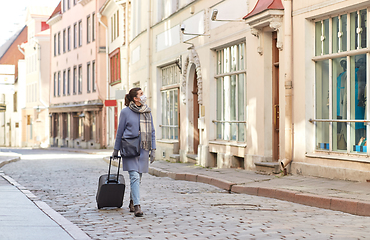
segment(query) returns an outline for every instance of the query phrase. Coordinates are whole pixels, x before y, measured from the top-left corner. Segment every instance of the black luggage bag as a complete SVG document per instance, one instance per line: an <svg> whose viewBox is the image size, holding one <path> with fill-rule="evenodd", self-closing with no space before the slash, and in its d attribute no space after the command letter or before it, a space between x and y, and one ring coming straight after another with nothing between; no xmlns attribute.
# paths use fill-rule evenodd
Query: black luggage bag
<svg viewBox="0 0 370 240"><path fill-rule="evenodd" d="M119 208L122 207L124 194L125 190L125 181L123 175L119 174L121 158L122 157L118 156L118 169L117 174L110 174L112 159L113 158L111 155L110 160L108 174L101 175L99 179L97 195L96 196L97 205L98 209L106 207L115 207Z"/></svg>

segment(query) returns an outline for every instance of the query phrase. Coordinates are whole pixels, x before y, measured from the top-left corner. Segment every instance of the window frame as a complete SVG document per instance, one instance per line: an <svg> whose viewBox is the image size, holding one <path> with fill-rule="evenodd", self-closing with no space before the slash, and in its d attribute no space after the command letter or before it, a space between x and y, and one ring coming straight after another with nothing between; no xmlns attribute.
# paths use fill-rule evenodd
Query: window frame
<svg viewBox="0 0 370 240"><path fill-rule="evenodd" d="M63 29L63 53L66 53L66 41L67 43L66 38L66 29Z"/></svg>
<svg viewBox="0 0 370 240"><path fill-rule="evenodd" d="M91 41L91 18L90 13L88 16L87 14L86 21L86 28L87 26L86 31L87 29L86 33L87 43L88 45Z"/></svg>
<svg viewBox="0 0 370 240"><path fill-rule="evenodd" d="M81 37L83 37L82 28L82 21L81 19L78 23L78 29L79 33L78 38L78 46L81 47L82 45L83 38Z"/></svg>
<svg viewBox="0 0 370 240"><path fill-rule="evenodd" d="M180 120L179 115L180 89L180 85L181 75L176 64L173 63L160 68L160 82L161 86L160 93L161 106L160 106L162 114L161 115L161 132L163 140L179 141L180 137ZM171 101L168 105L168 98ZM167 81L170 79L172 81Z"/></svg>
<svg viewBox="0 0 370 240"><path fill-rule="evenodd" d="M58 55L62 54L61 53L61 33L59 30L58 35Z"/></svg>
<svg viewBox="0 0 370 240"><path fill-rule="evenodd" d="M354 10L316 20L314 23L315 27L314 35L315 43L314 51L312 59L315 65L314 96L314 119L309 120L315 125L314 144L313 152L340 153L344 153L358 155L365 155L370 156L370 149L365 152L353 150L353 146L357 145L357 141L352 142L355 138L355 132L352 125L358 124L351 122L346 122L353 120L360 120L364 122L369 121L369 117L370 110L369 106L365 106L365 116L361 119L353 118L353 111L356 111L352 107L354 97L351 93L351 86L354 74L352 69L351 62L353 58L365 55L366 61L366 86L367 96L370 89L369 85L370 79L368 75L370 69L369 66L370 55L369 34L370 27L369 18L370 17L369 8L363 8ZM335 61L341 59L346 59L346 74L347 78L346 83L348 95L346 97L347 102L346 109L347 114L345 119L343 119L347 126L346 131L346 150L339 149L335 144L339 138L334 138L335 129L338 125L338 119L334 117L334 92L333 88L336 83L334 77L334 67ZM327 80L329 85L328 96L328 105L329 109L328 118L322 118L318 119L317 111L319 110L317 87L320 87L317 82L318 79L316 65L324 61L328 61L328 75ZM343 16L346 15L346 50L341 50L339 42L338 52L334 45L341 36L335 34L333 24L336 24L335 19ZM354 13L358 14L366 9L365 42L367 46L363 47L361 41L361 37L358 36L359 32L351 26ZM329 44L329 52L324 54L322 44L319 54L318 43L318 36L323 41L322 33L318 35L316 26L319 22L324 23L322 21L329 20L329 34L328 38ZM320 140L318 138L320 124L327 122L329 126L328 146L322 148L318 145ZM365 136L368 140L370 136L370 129L368 124L365 125ZM356 19L357 24L359 24L359 18ZM354 37L351 35L354 33Z"/></svg>
<svg viewBox="0 0 370 240"><path fill-rule="evenodd" d="M75 50L78 46L77 37L78 33L77 35L78 32L77 23L76 21L73 26L73 32L74 30L73 37L73 42L74 48Z"/></svg>
<svg viewBox="0 0 370 240"><path fill-rule="evenodd" d="M246 84L247 80L246 57L246 41L240 41L242 42L235 43L215 49L216 63L216 73L214 77L216 84L216 120L212 121L215 123L215 140L219 141L235 142L246 143L246 98L247 88ZM231 106L225 106L228 105L235 105L234 114L235 119L231 120L232 117L231 107L229 111L225 111ZM234 96L231 88L233 80L235 81ZM238 105L240 97L242 97L243 101L242 106ZM241 80L242 82L243 89L239 89ZM229 88L225 88L225 84L229 83ZM233 50L236 57L232 58ZM237 132L234 139L233 132ZM225 52L229 55L225 58ZM230 89L227 93L225 89ZM244 96L239 97L240 93ZM243 117L239 117L241 113ZM233 70L233 63L235 68ZM222 96L218 96L219 93Z"/></svg>
<svg viewBox="0 0 370 240"><path fill-rule="evenodd" d="M121 82L120 56L120 48L118 48L112 52L109 56L110 64L110 84L112 85Z"/></svg>
<svg viewBox="0 0 370 240"><path fill-rule="evenodd" d="M66 80L67 82L66 76L66 72L67 74L66 69L64 69L63 72L63 96L66 96Z"/></svg>
<svg viewBox="0 0 370 240"><path fill-rule="evenodd" d="M68 96L71 95L70 86L70 80L71 68L68 68L67 71L67 94Z"/></svg>
<svg viewBox="0 0 370 240"><path fill-rule="evenodd" d="M73 95L76 95L77 93L77 77L78 79L77 71L77 67L76 64L73 68Z"/></svg>
<svg viewBox="0 0 370 240"><path fill-rule="evenodd" d="M87 93L90 93L91 91L91 83L90 85L91 81L91 62L87 62L87 70L86 68L87 74L86 78L87 80Z"/></svg>
<svg viewBox="0 0 370 240"><path fill-rule="evenodd" d="M67 50L70 51L71 51L71 27L70 25L67 29Z"/></svg>
<svg viewBox="0 0 370 240"><path fill-rule="evenodd" d="M82 64L81 64L79 65L78 66L78 94L82 94L83 90L82 89L82 79L83 73Z"/></svg>

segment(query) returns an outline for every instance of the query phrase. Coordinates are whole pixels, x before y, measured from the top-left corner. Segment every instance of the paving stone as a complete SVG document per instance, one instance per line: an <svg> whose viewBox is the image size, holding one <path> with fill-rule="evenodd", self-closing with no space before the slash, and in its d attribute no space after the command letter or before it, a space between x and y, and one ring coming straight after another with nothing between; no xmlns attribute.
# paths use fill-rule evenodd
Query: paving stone
<svg viewBox="0 0 370 240"><path fill-rule="evenodd" d="M20 161L5 166L1 169L32 193L79 227L94 239L224 239L331 239L364 239L370 234L370 230L366 224L368 217L358 216L346 213L317 208L270 198L243 194L230 193L217 187L201 182L201 174L196 171L192 174L197 175L196 182L172 180L171 178L186 180L186 174L178 174L163 178L157 177L147 174L143 175L141 191L141 203L144 214L144 218L135 218L127 208L129 201L128 197L130 189L127 172L123 173L127 183L123 209L97 210L95 199L98 177L107 171L107 163L101 160L101 156L95 157L87 154L55 152L42 150L37 151L18 150L25 154ZM245 181L264 181L271 176L256 176ZM232 190L238 185L232 185L230 181L223 185ZM296 190L286 189L287 193ZM118 170L113 166L112 172ZM268 188L268 184L260 187ZM171 172L168 168L163 171Z"/></svg>

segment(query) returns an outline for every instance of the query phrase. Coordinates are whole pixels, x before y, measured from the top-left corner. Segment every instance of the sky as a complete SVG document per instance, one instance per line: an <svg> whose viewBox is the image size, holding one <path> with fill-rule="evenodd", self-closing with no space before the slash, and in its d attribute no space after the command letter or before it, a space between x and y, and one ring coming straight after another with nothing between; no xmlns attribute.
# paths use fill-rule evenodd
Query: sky
<svg viewBox="0 0 370 240"><path fill-rule="evenodd" d="M13 35L20 29L25 25L26 11L27 6L45 6L56 7L60 0L0 0L0 47L8 39Z"/></svg>

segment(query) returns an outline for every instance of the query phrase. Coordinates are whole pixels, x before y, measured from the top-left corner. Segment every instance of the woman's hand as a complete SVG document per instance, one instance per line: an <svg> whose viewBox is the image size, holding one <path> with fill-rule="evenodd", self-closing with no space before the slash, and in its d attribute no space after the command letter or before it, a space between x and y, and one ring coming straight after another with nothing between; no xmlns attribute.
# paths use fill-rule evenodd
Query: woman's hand
<svg viewBox="0 0 370 240"><path fill-rule="evenodd" d="M152 164L155 160L155 149L152 149L150 153L150 163Z"/></svg>
<svg viewBox="0 0 370 240"><path fill-rule="evenodd" d="M119 150L114 149L113 154L112 152L112 157L115 158L119 157L118 156L118 152Z"/></svg>

